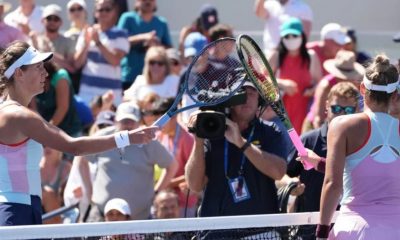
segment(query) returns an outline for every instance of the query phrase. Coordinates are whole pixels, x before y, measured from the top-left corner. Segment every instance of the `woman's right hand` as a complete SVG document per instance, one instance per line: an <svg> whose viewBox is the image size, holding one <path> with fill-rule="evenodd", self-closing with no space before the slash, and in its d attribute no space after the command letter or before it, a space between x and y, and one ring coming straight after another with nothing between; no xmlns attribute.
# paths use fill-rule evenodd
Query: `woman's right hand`
<svg viewBox="0 0 400 240"><path fill-rule="evenodd" d="M315 167L313 168L317 168L318 164L321 160L321 157L316 154L316 153L311 150L307 148L306 147L307 155L305 156L301 156L299 155L296 159L296 160L301 162L306 161L310 163Z"/></svg>
<svg viewBox="0 0 400 240"><path fill-rule="evenodd" d="M158 129L158 127L156 126L152 126L148 127L142 127L129 131L129 134L130 144L146 144L150 142L155 138L155 134Z"/></svg>

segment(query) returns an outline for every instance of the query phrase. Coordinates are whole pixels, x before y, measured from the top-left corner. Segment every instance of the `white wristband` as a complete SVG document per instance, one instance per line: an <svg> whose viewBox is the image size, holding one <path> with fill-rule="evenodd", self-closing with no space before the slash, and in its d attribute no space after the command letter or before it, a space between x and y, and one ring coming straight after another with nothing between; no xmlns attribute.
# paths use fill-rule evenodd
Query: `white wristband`
<svg viewBox="0 0 400 240"><path fill-rule="evenodd" d="M130 145L129 135L127 130L123 131L120 131L115 133L114 136L115 141L118 148L123 148Z"/></svg>

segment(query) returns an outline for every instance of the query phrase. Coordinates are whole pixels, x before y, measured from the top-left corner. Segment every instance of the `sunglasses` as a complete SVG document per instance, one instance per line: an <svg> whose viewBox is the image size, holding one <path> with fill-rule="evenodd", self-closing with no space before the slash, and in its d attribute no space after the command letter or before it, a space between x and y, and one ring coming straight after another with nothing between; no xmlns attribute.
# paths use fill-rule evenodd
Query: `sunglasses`
<svg viewBox="0 0 400 240"><path fill-rule="evenodd" d="M176 60L170 60L170 64L174 66L178 66L179 64L180 63Z"/></svg>
<svg viewBox="0 0 400 240"><path fill-rule="evenodd" d="M341 114L343 111L345 115L349 114L354 114L356 111L356 107L352 106L345 106L335 105L331 105L330 107L333 114Z"/></svg>
<svg viewBox="0 0 400 240"><path fill-rule="evenodd" d="M284 36L285 39L296 38L301 37L299 35L289 34Z"/></svg>
<svg viewBox="0 0 400 240"><path fill-rule="evenodd" d="M57 16L50 16L46 17L47 22L48 21L51 21L58 22L62 20Z"/></svg>
<svg viewBox="0 0 400 240"><path fill-rule="evenodd" d="M70 10L68 11L72 13L75 12L79 12L83 11L83 7L81 6L73 8L68 9Z"/></svg>
<svg viewBox="0 0 400 240"><path fill-rule="evenodd" d="M104 7L102 8L96 9L96 12L102 13L103 12L108 13L112 11L114 9L111 7Z"/></svg>
<svg viewBox="0 0 400 240"><path fill-rule="evenodd" d="M157 64L159 66L164 66L165 64L165 62L164 61L150 60L149 63L151 65L156 65Z"/></svg>

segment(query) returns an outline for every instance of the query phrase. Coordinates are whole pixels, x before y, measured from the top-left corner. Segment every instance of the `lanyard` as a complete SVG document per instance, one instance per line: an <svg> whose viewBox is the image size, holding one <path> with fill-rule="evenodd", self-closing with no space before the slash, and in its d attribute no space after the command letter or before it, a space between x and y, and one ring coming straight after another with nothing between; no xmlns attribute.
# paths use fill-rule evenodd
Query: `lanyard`
<svg viewBox="0 0 400 240"><path fill-rule="evenodd" d="M224 155L224 165L225 175L228 180L230 180L229 176L228 175L228 152L229 144L227 140L225 140ZM238 173L239 177L243 175L243 168L246 160L244 152L243 154L242 152L241 163ZM249 142L251 141L253 136L254 132L255 125L253 125L253 126L247 140Z"/></svg>

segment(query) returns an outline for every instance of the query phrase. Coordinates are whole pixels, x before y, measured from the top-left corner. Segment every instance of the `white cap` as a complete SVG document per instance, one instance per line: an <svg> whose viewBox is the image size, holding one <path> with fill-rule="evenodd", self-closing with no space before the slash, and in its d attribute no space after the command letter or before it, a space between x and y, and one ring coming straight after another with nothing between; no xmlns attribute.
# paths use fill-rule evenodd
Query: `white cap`
<svg viewBox="0 0 400 240"><path fill-rule="evenodd" d="M117 108L115 119L116 122L120 121L124 119L129 119L133 120L137 122L140 121L141 115L140 110L138 106L131 102L122 102Z"/></svg>
<svg viewBox="0 0 400 240"><path fill-rule="evenodd" d="M322 28L320 33L321 37L321 40L331 39L335 41L337 44L342 45L343 45L352 41L351 40L350 37L347 36L341 25L340 25L336 23L328 23Z"/></svg>
<svg viewBox="0 0 400 240"><path fill-rule="evenodd" d="M56 4L49 4L43 9L42 18L46 18L46 17L54 15L55 16L60 17L58 18L62 19L62 10L60 6Z"/></svg>
<svg viewBox="0 0 400 240"><path fill-rule="evenodd" d="M31 46L30 46L21 57L16 60L4 73L4 75L8 78L10 78L14 73L16 69L22 66L35 64L40 62L44 62L52 58L53 54L52 52L41 53L37 50Z"/></svg>
<svg viewBox="0 0 400 240"><path fill-rule="evenodd" d="M83 7L83 9L87 10L87 6L85 1L83 0L70 0L67 4L67 9L69 9L75 4L77 4Z"/></svg>
<svg viewBox="0 0 400 240"><path fill-rule="evenodd" d="M129 205L124 199L118 198L113 198L106 203L104 210L104 214L106 214L111 210L116 210L118 211L124 215L131 215L131 211Z"/></svg>

